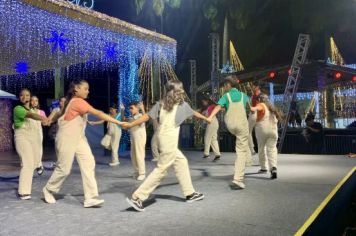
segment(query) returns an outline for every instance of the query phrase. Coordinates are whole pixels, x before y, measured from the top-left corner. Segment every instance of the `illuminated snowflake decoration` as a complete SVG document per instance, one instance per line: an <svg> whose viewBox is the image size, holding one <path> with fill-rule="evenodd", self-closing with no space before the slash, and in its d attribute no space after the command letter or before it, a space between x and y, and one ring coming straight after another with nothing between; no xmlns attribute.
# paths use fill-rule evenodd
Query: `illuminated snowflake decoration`
<svg viewBox="0 0 356 236"><path fill-rule="evenodd" d="M54 30L50 33L53 35L49 38L44 38L45 42L52 44L52 53L55 53L58 49L59 48L64 54L66 51L66 44L70 42L71 40L64 37L64 33L63 32L59 33L56 31Z"/></svg>
<svg viewBox="0 0 356 236"><path fill-rule="evenodd" d="M104 48L104 50L106 58L113 60L116 60L118 56L118 48L117 50L118 43L112 42L106 42Z"/></svg>
<svg viewBox="0 0 356 236"><path fill-rule="evenodd" d="M15 68L16 72L21 74L28 73L29 69L28 63L25 61L18 61L17 63L16 61Z"/></svg>

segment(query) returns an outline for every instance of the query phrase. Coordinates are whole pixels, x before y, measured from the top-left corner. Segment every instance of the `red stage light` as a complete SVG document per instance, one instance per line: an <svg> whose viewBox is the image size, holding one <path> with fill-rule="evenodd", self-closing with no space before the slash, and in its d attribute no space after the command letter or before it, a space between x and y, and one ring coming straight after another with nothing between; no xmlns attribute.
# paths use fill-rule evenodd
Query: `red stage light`
<svg viewBox="0 0 356 236"><path fill-rule="evenodd" d="M290 68L288 71L288 75L291 75L292 70Z"/></svg>
<svg viewBox="0 0 356 236"><path fill-rule="evenodd" d="M356 75L352 77L352 81L355 82L356 82Z"/></svg>
<svg viewBox="0 0 356 236"><path fill-rule="evenodd" d="M270 72L269 75L270 79L271 77L272 79L276 77L276 73L274 72Z"/></svg>
<svg viewBox="0 0 356 236"><path fill-rule="evenodd" d="M343 75L339 72L336 72L334 76L336 79L340 79L342 76Z"/></svg>

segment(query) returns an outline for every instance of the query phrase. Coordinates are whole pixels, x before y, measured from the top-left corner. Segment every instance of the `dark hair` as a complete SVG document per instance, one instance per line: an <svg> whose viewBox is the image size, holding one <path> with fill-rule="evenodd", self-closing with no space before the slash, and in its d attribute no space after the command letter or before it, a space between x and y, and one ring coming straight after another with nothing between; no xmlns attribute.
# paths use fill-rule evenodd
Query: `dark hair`
<svg viewBox="0 0 356 236"><path fill-rule="evenodd" d="M201 99L201 108L203 111L207 109L208 107L209 106L213 104L216 104L211 100L213 99L211 99L205 95L205 97L204 95ZM205 107L202 103L203 101L207 101L208 105L206 106Z"/></svg>
<svg viewBox="0 0 356 236"><path fill-rule="evenodd" d="M70 83L69 88L67 92L66 99L63 110L62 109L62 113L63 115L68 105L71 100L75 95L75 87L81 85L83 83L89 83L85 80L83 79L78 79L74 80Z"/></svg>
<svg viewBox="0 0 356 236"><path fill-rule="evenodd" d="M315 119L315 115L313 113L309 112L307 115L306 120L305 118L305 122L312 121Z"/></svg>
<svg viewBox="0 0 356 236"><path fill-rule="evenodd" d="M176 104L181 105L185 101L185 97L186 97L182 82L176 80L174 81L172 80L167 82L165 86L165 94L162 100L163 108L164 109L167 111L171 111Z"/></svg>
<svg viewBox="0 0 356 236"><path fill-rule="evenodd" d="M19 93L19 95L24 91L28 91L30 94L31 97L31 91L27 88L22 88Z"/></svg>
<svg viewBox="0 0 356 236"><path fill-rule="evenodd" d="M135 101L131 102L130 101L129 106L138 106L139 104L139 102Z"/></svg>
<svg viewBox="0 0 356 236"><path fill-rule="evenodd" d="M118 109L118 107L116 103L111 103L109 107L109 108Z"/></svg>
<svg viewBox="0 0 356 236"><path fill-rule="evenodd" d="M257 97L257 101L265 104L269 111L275 115L278 121L279 121L283 120L283 116L284 116L281 111L272 104L270 103L267 95L262 93Z"/></svg>
<svg viewBox="0 0 356 236"><path fill-rule="evenodd" d="M232 86L230 87L237 88L238 85L237 78L235 75L230 75L226 77L223 82L224 85L228 84Z"/></svg>

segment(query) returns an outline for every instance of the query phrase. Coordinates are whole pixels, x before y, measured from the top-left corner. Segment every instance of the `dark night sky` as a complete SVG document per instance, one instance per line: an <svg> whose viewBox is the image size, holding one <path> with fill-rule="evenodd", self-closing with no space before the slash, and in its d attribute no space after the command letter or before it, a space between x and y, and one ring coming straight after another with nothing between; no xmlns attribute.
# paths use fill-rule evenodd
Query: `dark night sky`
<svg viewBox="0 0 356 236"><path fill-rule="evenodd" d="M234 43L242 62L247 69L264 66L286 63L291 63L297 39L299 33L310 33L312 38L312 45L308 57L314 59L325 59L325 43L328 36L333 35L338 46L347 63L351 64L356 63L356 29L354 25L356 13L356 0L350 0L243 0L229 1L234 3L227 6L230 12L238 11L243 12L244 20L231 20L229 29L230 37ZM163 33L177 40L178 44L177 50L178 62L176 69L178 75L185 85L189 86L188 59L197 59L198 84L209 79L209 42L208 35L211 31L211 22L204 17L203 10L204 5L215 0L182 0L181 7L177 9L172 9L167 6L163 14ZM161 28L161 19L154 14L151 5L151 0L147 0L141 13L136 15L135 0L96 0L94 9L98 11L158 32ZM218 6L219 13L216 20L222 24L224 18L220 12L224 12L223 6ZM243 28L235 26L242 22L246 22ZM216 30L222 35L222 27ZM223 2L230 2L225 0Z"/></svg>

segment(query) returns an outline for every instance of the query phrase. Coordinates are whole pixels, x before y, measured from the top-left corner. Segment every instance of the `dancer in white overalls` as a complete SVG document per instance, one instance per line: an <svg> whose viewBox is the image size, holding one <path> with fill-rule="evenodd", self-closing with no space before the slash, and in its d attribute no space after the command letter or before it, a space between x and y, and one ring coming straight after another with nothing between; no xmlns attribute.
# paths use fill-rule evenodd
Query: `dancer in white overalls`
<svg viewBox="0 0 356 236"><path fill-rule="evenodd" d="M36 144L39 150L38 162L36 170L38 174L38 175L42 175L44 171L44 168L42 163L43 151L43 133L41 121L32 120L31 122L34 122L34 125L37 126L38 134L36 138ZM31 97L30 103L31 109L33 112L46 118L46 115L44 111L42 110L40 110L39 101L38 97L33 95Z"/></svg>
<svg viewBox="0 0 356 236"><path fill-rule="evenodd" d="M254 147L253 137L252 136L253 130L256 124L257 114L256 112L250 111L248 118L249 128L249 146L251 154L252 155L254 155L256 153ZM251 97L250 102L251 106L256 106L257 102L257 98L261 91L259 86L254 86L253 89L253 93Z"/></svg>
<svg viewBox="0 0 356 236"><path fill-rule="evenodd" d="M260 160L261 168L260 172L267 172L267 168L269 169L271 174L271 178L273 179L277 178L277 157L278 153L277 149L278 131L278 120L281 120L281 115L279 111L268 101L268 96L264 94L260 94L257 100L258 102L255 107L249 108L253 111L257 111L257 120L255 128L257 141L258 141L259 158ZM266 161L266 154L268 156ZM267 161L268 160L268 168L267 165Z"/></svg>
<svg viewBox="0 0 356 236"><path fill-rule="evenodd" d="M146 128L144 122L139 126L135 126L130 129L130 136L131 146L130 151L132 164L134 169L134 173L133 176L136 180L141 181L146 178L145 171L145 148L147 139L146 132ZM129 110L131 114L132 120L136 120L143 116L141 115L145 113L144 104L136 102L132 102L129 106ZM140 113L140 109L142 113Z"/></svg>
<svg viewBox="0 0 356 236"><path fill-rule="evenodd" d="M160 183L170 167L174 168L177 178L187 202L191 202L204 199L204 195L195 191L193 187L189 170L188 162L185 156L178 148L178 143L180 126L183 121L189 117L194 116L198 118L206 120L206 117L197 112L193 111L189 105L185 101L184 103L185 94L182 83L178 81L168 81L166 85L166 93L161 102L156 104L150 111L149 113L144 115L139 119L131 123L122 124L124 128L131 128L147 121L151 118L154 119L158 119L159 123L158 129L157 131L160 154L157 164L157 166L140 186L132 195L131 199L127 198L128 203L138 211L145 211L141 201L146 200L149 196Z"/></svg>
<svg viewBox="0 0 356 236"><path fill-rule="evenodd" d="M27 89L22 89L20 93L19 99L21 104L15 107L13 113L14 122L13 126L15 135L14 136L16 150L20 158L21 162L21 167L19 179L18 195L20 199L25 200L31 199L31 195L33 174L34 170L38 167L38 158L40 155L40 150L38 146L38 127L36 121L48 122L46 118L30 110L30 91Z"/></svg>
<svg viewBox="0 0 356 236"><path fill-rule="evenodd" d="M115 124L110 122L108 122L107 127L107 132L111 137L110 142L110 146L112 158L111 162L108 164L111 166L116 166L120 164L119 157L119 146L121 138L122 133L121 126ZM121 112L118 112L118 109L116 104L111 104L110 108L109 109L109 115L119 121L121 121ZM89 124L94 125L102 124L106 121L103 120L99 121L88 121Z"/></svg>
<svg viewBox="0 0 356 236"><path fill-rule="evenodd" d="M224 89L226 92L222 98L218 101L218 105L214 109L208 119L210 123L213 118L223 107L227 109L225 117L225 122L229 132L236 136L236 153L237 157L235 163L235 170L234 179L232 183L232 188L237 189L245 189L244 178L244 173L247 160L251 154L249 150L248 141L248 137L249 133L247 117L246 112L246 106L248 99L249 99L247 95L239 91L235 88L237 79L232 76L228 76L224 82Z"/></svg>
<svg viewBox="0 0 356 236"><path fill-rule="evenodd" d="M210 147L211 147L215 156L214 161L213 159L214 162L220 160L221 155L219 145L218 139L218 135L219 123L216 117L213 117L211 124L207 124L204 137L204 154L203 158L209 158L210 152ZM202 98L202 104L205 109L205 110L203 114L209 117L216 105L209 99L208 98L204 98L203 100Z"/></svg>
<svg viewBox="0 0 356 236"><path fill-rule="evenodd" d="M121 122L94 108L85 101L89 93L89 85L85 80L71 81L64 110L64 114L59 118L58 123L59 128L56 138L56 143L57 165L52 175L43 189L44 198L47 203L55 203L56 201L52 193L58 193L67 177L70 173L75 156L79 165L82 177L84 192L84 207L92 207L99 206L104 203L104 200L98 198L99 194L95 177L95 160L85 135L85 129L87 121L87 112L97 117L100 119L120 125ZM59 116L56 116L52 119L56 120Z"/></svg>

